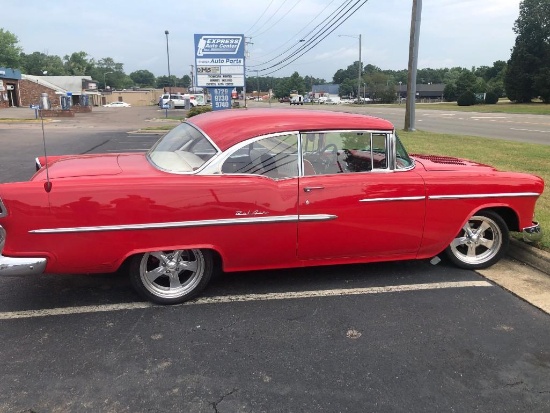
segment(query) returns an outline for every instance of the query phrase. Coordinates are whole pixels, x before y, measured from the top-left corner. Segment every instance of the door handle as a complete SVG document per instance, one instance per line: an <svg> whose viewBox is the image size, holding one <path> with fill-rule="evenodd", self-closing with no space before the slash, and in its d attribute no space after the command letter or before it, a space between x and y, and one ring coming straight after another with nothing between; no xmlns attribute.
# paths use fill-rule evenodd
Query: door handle
<svg viewBox="0 0 550 413"><path fill-rule="evenodd" d="M322 186L316 186L314 187L304 187L304 192L311 192L313 190L320 190L325 188Z"/></svg>

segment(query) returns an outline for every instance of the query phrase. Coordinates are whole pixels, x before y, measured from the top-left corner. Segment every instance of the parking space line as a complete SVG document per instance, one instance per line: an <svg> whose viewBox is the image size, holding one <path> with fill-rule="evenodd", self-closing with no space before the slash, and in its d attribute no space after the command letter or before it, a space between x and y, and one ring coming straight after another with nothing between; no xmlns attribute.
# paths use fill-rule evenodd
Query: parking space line
<svg viewBox="0 0 550 413"><path fill-rule="evenodd" d="M182 305L216 304L258 301L280 300L293 299L361 295L442 289L477 287L492 287L493 285L486 281L463 281L461 282L449 282L417 284L349 289L339 289L258 294L231 295L225 296L203 297L181 304ZM0 313L0 320L6 320L52 316L56 316L91 313L142 309L160 306L147 302L126 303L91 306L70 307L38 310L29 310Z"/></svg>

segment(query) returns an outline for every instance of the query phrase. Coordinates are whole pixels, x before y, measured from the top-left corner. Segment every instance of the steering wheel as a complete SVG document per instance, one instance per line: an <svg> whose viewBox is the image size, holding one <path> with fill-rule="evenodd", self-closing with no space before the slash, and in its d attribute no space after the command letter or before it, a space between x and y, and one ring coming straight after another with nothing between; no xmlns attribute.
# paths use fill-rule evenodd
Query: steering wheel
<svg viewBox="0 0 550 413"><path fill-rule="evenodd" d="M320 157L320 161L325 171L328 171L331 166L337 166L338 149L336 145L331 143L332 144L328 144L319 151Z"/></svg>

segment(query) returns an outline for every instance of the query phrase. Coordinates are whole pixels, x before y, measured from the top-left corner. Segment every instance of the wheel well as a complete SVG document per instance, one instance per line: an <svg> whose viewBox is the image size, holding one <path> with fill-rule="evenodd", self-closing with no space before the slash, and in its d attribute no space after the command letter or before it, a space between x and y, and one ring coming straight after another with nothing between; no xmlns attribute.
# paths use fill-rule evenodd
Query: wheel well
<svg viewBox="0 0 550 413"><path fill-rule="evenodd" d="M491 211L497 213L505 222L507 226L510 231L519 231L519 220L517 215L514 210L508 207L494 207L492 208L487 208L480 211Z"/></svg>
<svg viewBox="0 0 550 413"><path fill-rule="evenodd" d="M213 249L208 250L211 251L214 263L214 273L221 273L223 270L223 262L222 258L220 254L217 250ZM130 262L134 256L138 255L140 254L132 254L127 257L118 268L117 272L124 273L128 272L128 269Z"/></svg>

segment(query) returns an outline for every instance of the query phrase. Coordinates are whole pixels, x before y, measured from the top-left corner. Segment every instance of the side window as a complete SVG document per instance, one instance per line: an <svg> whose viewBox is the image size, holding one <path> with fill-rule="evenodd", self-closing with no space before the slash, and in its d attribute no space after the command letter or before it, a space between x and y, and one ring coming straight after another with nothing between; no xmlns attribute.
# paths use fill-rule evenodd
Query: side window
<svg viewBox="0 0 550 413"><path fill-rule="evenodd" d="M298 136L294 134L287 135L271 136L260 139L234 151L222 165L222 173L243 174L258 174L267 176L274 179L284 179L298 176Z"/></svg>
<svg viewBox="0 0 550 413"><path fill-rule="evenodd" d="M363 172L375 170L388 169L388 134L359 131L307 133L302 134L303 171L305 175L345 173Z"/></svg>

